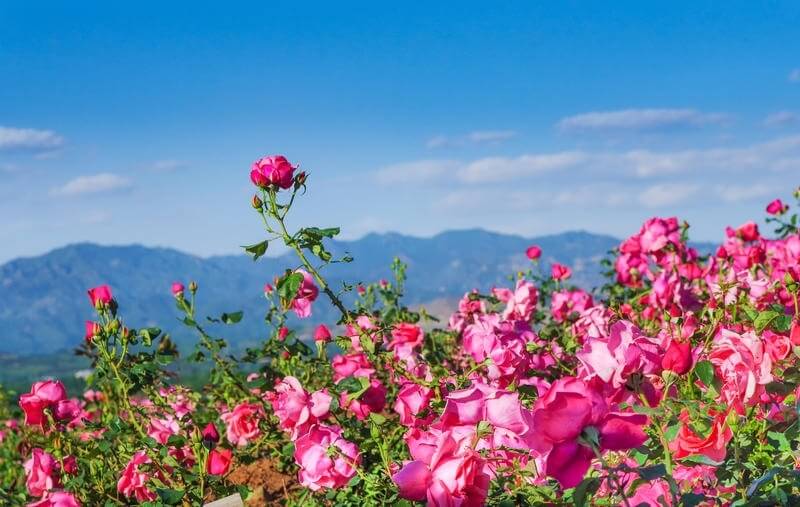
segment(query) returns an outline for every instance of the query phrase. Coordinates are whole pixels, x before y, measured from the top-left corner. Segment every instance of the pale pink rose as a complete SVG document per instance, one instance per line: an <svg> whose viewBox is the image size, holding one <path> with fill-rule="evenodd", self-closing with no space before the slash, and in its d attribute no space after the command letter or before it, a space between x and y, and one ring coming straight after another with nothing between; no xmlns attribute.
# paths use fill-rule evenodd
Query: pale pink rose
<svg viewBox="0 0 800 507"><path fill-rule="evenodd" d="M261 158L253 163L251 169L250 177L253 184L264 189L271 186L287 189L291 187L293 183L293 174L296 168L292 166L284 156L278 155L274 155Z"/></svg>
<svg viewBox="0 0 800 507"><path fill-rule="evenodd" d="M789 337L767 330L762 333L762 338L767 352L774 363L785 359L790 353L792 348L792 344Z"/></svg>
<svg viewBox="0 0 800 507"><path fill-rule="evenodd" d="M535 286L527 280L518 280L514 291L506 301L506 307L503 313L503 318L507 320L515 320L530 321L532 315L535 310L538 298L538 292Z"/></svg>
<svg viewBox="0 0 800 507"><path fill-rule="evenodd" d="M314 491L327 488L340 488L346 485L356 473L355 467L359 466L361 457L355 444L344 439L340 428L323 425L315 425L304 435L296 440L294 458L300 469L298 476L300 484Z"/></svg>
<svg viewBox="0 0 800 507"><path fill-rule="evenodd" d="M226 425L226 435L229 442L233 445L240 447L246 446L252 440L256 438L260 435L259 423L263 414L260 406L253 403L248 403L244 402L236 406L233 411L228 411L221 414L220 418Z"/></svg>
<svg viewBox="0 0 800 507"><path fill-rule="evenodd" d="M297 293L291 303L291 308L299 318L308 318L311 314L311 306L318 296L319 290L314 283L313 278L310 274L303 270L296 270L303 275L303 279Z"/></svg>
<svg viewBox="0 0 800 507"><path fill-rule="evenodd" d="M122 494L127 498L134 498L139 502L154 501L157 497L156 493L147 487L147 483L150 478L150 474L140 468L143 465L151 463L151 459L147 456L145 451L138 451L133 456L122 472L121 476L117 484L117 491Z"/></svg>
<svg viewBox="0 0 800 507"><path fill-rule="evenodd" d="M345 392L341 392L339 403L341 407L346 409L355 415L358 420L363 420L367 418L370 413L379 413L385 408L387 389L378 379L372 379L369 386L366 390L359 398L351 400L349 394Z"/></svg>
<svg viewBox="0 0 800 507"><path fill-rule="evenodd" d="M147 429L147 434L159 443L163 445L166 444L170 436L177 435L180 431L180 427L176 419L172 415L168 415L163 418L152 418Z"/></svg>
<svg viewBox="0 0 800 507"><path fill-rule="evenodd" d="M756 404L766 385L772 382L774 378L771 373L772 365L772 360L762 340L752 332L740 334L727 329L722 329L713 341L709 359L716 368L717 375L722 381L721 395L723 400L734 408L739 414L744 414L744 406Z"/></svg>
<svg viewBox="0 0 800 507"><path fill-rule="evenodd" d="M39 448L33 448L31 458L23 464L26 475L26 484L29 494L37 497L41 497L54 488L59 487L59 477L60 473L58 461L50 454Z"/></svg>

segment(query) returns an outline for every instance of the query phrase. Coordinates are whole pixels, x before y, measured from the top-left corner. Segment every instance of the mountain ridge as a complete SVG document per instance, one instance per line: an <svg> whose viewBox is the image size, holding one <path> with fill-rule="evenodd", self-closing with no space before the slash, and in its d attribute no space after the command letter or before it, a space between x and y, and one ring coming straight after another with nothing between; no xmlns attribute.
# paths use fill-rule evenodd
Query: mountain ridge
<svg viewBox="0 0 800 507"><path fill-rule="evenodd" d="M111 286L129 325L136 327L155 325L173 333L179 343L191 341L177 322L177 314L169 288L174 280L196 280L200 287L198 298L201 315L218 315L223 312L244 309L246 317L240 326L224 328L227 337L236 343L255 342L266 332L260 317L266 311L262 293L263 285L285 269L297 265L290 252L260 259L255 263L247 256L234 254L203 257L168 247L139 245L99 245L88 241L57 247L43 255L17 258L0 265L0 353L26 355L70 349L79 344L83 334L83 322L94 317L85 290L105 282ZM477 229L443 231L429 238L392 233L370 233L357 240L331 242L330 249L336 255L348 253L354 257L353 263L331 265L327 272L334 287L340 287L342 282L370 282L391 276L389 267L394 256L408 264L407 295L411 304L456 299L472 288L487 290L493 285L508 284L506 276L528 266L524 248L534 243L543 248L543 270L554 260L573 266L575 284L589 288L601 282L599 260L620 241L610 236L582 231L574 231L532 238ZM303 324L334 318L324 303L316 305L314 317Z"/></svg>

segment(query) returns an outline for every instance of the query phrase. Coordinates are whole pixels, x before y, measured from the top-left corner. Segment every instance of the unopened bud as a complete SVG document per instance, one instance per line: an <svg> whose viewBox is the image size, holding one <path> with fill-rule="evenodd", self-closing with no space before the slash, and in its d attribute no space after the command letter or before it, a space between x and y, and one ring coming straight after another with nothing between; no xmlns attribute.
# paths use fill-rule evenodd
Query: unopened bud
<svg viewBox="0 0 800 507"><path fill-rule="evenodd" d="M258 195L254 195L251 201L251 204L253 208L257 210L261 210L263 206L263 202L259 197Z"/></svg>
<svg viewBox="0 0 800 507"><path fill-rule="evenodd" d="M196 282L195 281L191 281L189 285L189 291L193 294L195 294L197 292L198 288L198 286Z"/></svg>
<svg viewBox="0 0 800 507"><path fill-rule="evenodd" d="M307 179L307 174L305 171L301 171L296 175L295 180L295 188L299 188L300 186L304 185Z"/></svg>

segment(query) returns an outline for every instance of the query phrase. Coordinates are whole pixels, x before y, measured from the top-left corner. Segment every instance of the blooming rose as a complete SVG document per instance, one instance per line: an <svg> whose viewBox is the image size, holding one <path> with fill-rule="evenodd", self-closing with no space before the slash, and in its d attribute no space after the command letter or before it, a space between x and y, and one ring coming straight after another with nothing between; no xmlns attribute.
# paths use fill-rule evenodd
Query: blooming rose
<svg viewBox="0 0 800 507"><path fill-rule="evenodd" d="M739 227L736 231L736 235L745 241L755 241L760 237L758 227L756 223L751 221L749 221Z"/></svg>
<svg viewBox="0 0 800 507"><path fill-rule="evenodd" d="M250 176L252 183L259 187L264 188L271 186L279 187L283 189L287 189L291 187L293 182L293 175L295 168L284 156L277 155L264 157L256 161L252 164Z"/></svg>
<svg viewBox="0 0 800 507"><path fill-rule="evenodd" d="M716 367L717 374L722 381L721 395L725 402L733 406L739 414L744 414L744 406L757 403L760 395L764 390L766 385L773 381L773 377L771 373L772 361L764 346L764 342L752 332L740 334L727 329L722 329L714 339L708 360Z"/></svg>
<svg viewBox="0 0 800 507"><path fill-rule="evenodd" d="M658 373L661 363L659 348L656 344L655 340L644 335L635 325L628 321L618 321L612 325L609 337L605 338L600 337L586 340L583 349L576 353L582 365L580 377L588 381L596 377L616 389L622 388L633 373L651 374Z"/></svg>
<svg viewBox="0 0 800 507"><path fill-rule="evenodd" d="M151 462L145 451L138 451L133 456L122 472L121 476L117 484L117 491L128 498L134 498L139 502L154 501L157 497L156 493L146 487L150 476L147 472L140 470L140 466Z"/></svg>
<svg viewBox="0 0 800 507"><path fill-rule="evenodd" d="M331 361L334 372L334 383L338 384L343 379L351 376L356 377L368 377L375 373L375 371L364 353L352 353L345 355L335 355Z"/></svg>
<svg viewBox="0 0 800 507"><path fill-rule="evenodd" d="M397 484L401 498L417 501L427 500L428 506L474 506L483 505L486 499L490 482L490 477L487 472L486 461L473 449L469 446L469 438L459 438L454 431L444 431L432 443L433 452L420 453L412 451L413 461L408 462L391 478Z"/></svg>
<svg viewBox="0 0 800 507"><path fill-rule="evenodd" d="M514 292L508 294L508 298L503 300L506 302L506 307L503 313L503 318L507 320L520 320L526 322L530 320L536 306L538 298L538 291L534 285L526 280L518 280Z"/></svg>
<svg viewBox="0 0 800 507"><path fill-rule="evenodd" d="M424 339L424 333L420 327L412 324L404 323L399 323L394 326L391 332L392 339L386 347L390 350L394 350L397 357L401 359L405 359L411 356L414 349L422 344Z"/></svg>
<svg viewBox="0 0 800 507"><path fill-rule="evenodd" d="M385 408L387 389L378 379L372 379L369 386L359 398L350 400L350 395L346 392L341 393L339 402L341 407L346 409L355 415L358 420L363 420L367 418L370 413L379 413Z"/></svg>
<svg viewBox="0 0 800 507"><path fill-rule="evenodd" d="M603 396L575 377L564 377L555 381L545 395L537 399L533 412L533 430L531 437L533 449L546 456L544 472L559 481L563 488L574 487L580 483L594 458L594 452L579 439L588 428L594 428L600 452L607 450L618 451L638 447L648 439L642 428L649 421L644 414L612 412Z"/></svg>
<svg viewBox="0 0 800 507"><path fill-rule="evenodd" d="M401 425L408 426L413 426L424 421L417 416L428 407L430 402L433 397L433 391L429 388L414 383L408 382L403 385L399 391L393 408L395 412L399 414L399 420Z"/></svg>
<svg viewBox="0 0 800 507"><path fill-rule="evenodd" d="M571 269L564 265L557 263L553 263L551 266L551 275L554 280L564 280L570 277L572 273Z"/></svg>
<svg viewBox="0 0 800 507"><path fill-rule="evenodd" d="M212 449L209 454L206 469L207 473L214 475L224 475L228 470L232 461L232 451L229 449Z"/></svg>
<svg viewBox="0 0 800 507"><path fill-rule="evenodd" d="M262 412L259 405L244 402L236 406L233 411L227 411L220 416L222 420L226 425L226 435L229 442L233 445L240 447L247 445L249 441L255 439L260 435L259 422Z"/></svg>
<svg viewBox="0 0 800 507"><path fill-rule="evenodd" d="M49 408L55 416L55 411L58 405L66 401L66 390L60 381L47 380L33 383L30 393L24 394L20 396L19 404L25 415L25 423L28 425L39 425L43 427L47 421L44 410Z"/></svg>
<svg viewBox="0 0 800 507"><path fill-rule="evenodd" d="M302 274L303 279L297 293L291 303L291 308L299 318L308 318L311 314L311 306L318 296L319 290L314 283L312 276L304 270L297 270L298 273Z"/></svg>
<svg viewBox="0 0 800 507"><path fill-rule="evenodd" d="M147 430L147 434L161 444L166 444L170 436L179 434L180 428L178 423L173 416L169 415L162 419L156 418L151 419Z"/></svg>
<svg viewBox="0 0 800 507"><path fill-rule="evenodd" d="M578 289L576 290L566 290L556 291L552 293L551 306L551 313L555 321L560 323L565 321L574 313L580 314L592 307L594 303L591 295L585 291Z"/></svg>
<svg viewBox="0 0 800 507"><path fill-rule="evenodd" d="M675 439L671 441L669 447L674 453L675 458L679 459L695 455L703 455L715 462L723 462L726 454L726 446L733 436L732 430L726 424L727 413L712 414L714 418L707 436L701 437L694 431L690 425L689 415L687 411L683 411L680 416L681 426Z"/></svg>
<svg viewBox="0 0 800 507"><path fill-rule="evenodd" d="M314 492L324 488L339 488L345 486L356 473L354 466L360 465L361 458L356 445L344 439L340 428L323 425L315 425L304 435L296 440L294 458L300 469L298 476L300 483Z"/></svg>
<svg viewBox="0 0 800 507"><path fill-rule="evenodd" d="M58 461L50 454L39 448L34 448L30 459L23 464L26 474L26 484L28 491L32 496L41 497L54 488L59 486L59 475L60 473Z"/></svg>
<svg viewBox="0 0 800 507"><path fill-rule="evenodd" d="M39 501L29 504L28 507L81 507L81 505L75 497L71 493L60 491L58 492L54 492Z"/></svg>
<svg viewBox="0 0 800 507"><path fill-rule="evenodd" d="M326 389L310 395L304 390L298 379L289 375L276 384L274 392L268 393L267 398L271 403L274 413L278 418L280 427L284 430L290 432L293 440L307 431L309 427L328 416L332 398Z"/></svg>
<svg viewBox="0 0 800 507"><path fill-rule="evenodd" d="M113 298L110 287L107 285L102 285L88 290L88 293L92 306L96 307L99 301L104 305L110 304Z"/></svg>

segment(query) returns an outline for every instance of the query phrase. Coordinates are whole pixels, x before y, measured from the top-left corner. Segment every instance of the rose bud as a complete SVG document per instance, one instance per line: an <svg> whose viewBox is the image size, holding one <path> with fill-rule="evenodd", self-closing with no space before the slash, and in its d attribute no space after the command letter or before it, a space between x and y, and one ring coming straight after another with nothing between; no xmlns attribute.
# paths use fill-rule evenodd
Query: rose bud
<svg viewBox="0 0 800 507"><path fill-rule="evenodd" d="M251 201L251 203L252 207L256 210L261 210L263 206L263 202L259 197L258 195L254 195Z"/></svg>
<svg viewBox="0 0 800 507"><path fill-rule="evenodd" d="M207 473L213 475L224 475L229 469L232 459L232 451L229 449L214 449L209 454L207 465Z"/></svg>
<svg viewBox="0 0 800 507"><path fill-rule="evenodd" d="M532 245L526 249L526 256L532 261L539 259L541 257L542 251L540 247L536 245Z"/></svg>
<svg viewBox="0 0 800 507"><path fill-rule="evenodd" d="M279 330L277 338L279 341L285 341L285 340L289 333L289 329L287 327L283 326L279 329Z"/></svg>
<svg viewBox="0 0 800 507"><path fill-rule="evenodd" d="M193 281L189 283L189 291L193 294L195 294L197 292L198 288L197 282Z"/></svg>
<svg viewBox="0 0 800 507"><path fill-rule="evenodd" d="M325 343L330 341L332 336L330 331L325 324L321 324L315 329L314 336L314 342Z"/></svg>
<svg viewBox="0 0 800 507"><path fill-rule="evenodd" d="M182 298L185 288L183 284L179 282L173 282L171 289L173 296L177 298Z"/></svg>
<svg viewBox="0 0 800 507"><path fill-rule="evenodd" d="M203 429L201 433L203 442L207 447L211 447L211 446L219 441L220 436L216 427L213 422L209 422Z"/></svg>
<svg viewBox="0 0 800 507"><path fill-rule="evenodd" d="M264 293L266 297L267 297L272 294L272 293L274 289L272 285L268 283L264 285Z"/></svg>
<svg viewBox="0 0 800 507"><path fill-rule="evenodd" d="M691 344L687 342L685 343L673 340L667 349L662 359L662 368L666 370L672 371L679 375L682 375L690 371L693 365L693 357Z"/></svg>

